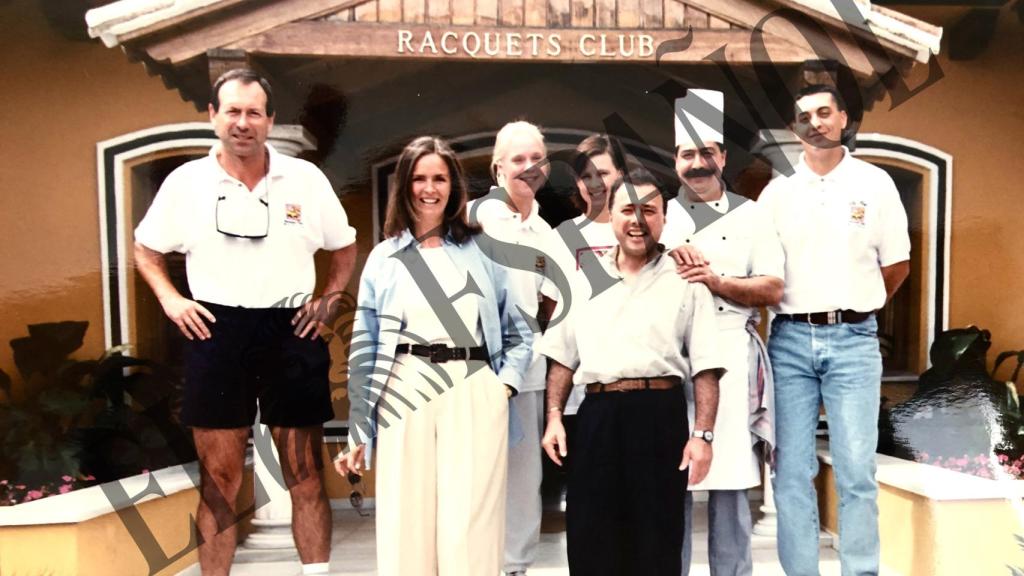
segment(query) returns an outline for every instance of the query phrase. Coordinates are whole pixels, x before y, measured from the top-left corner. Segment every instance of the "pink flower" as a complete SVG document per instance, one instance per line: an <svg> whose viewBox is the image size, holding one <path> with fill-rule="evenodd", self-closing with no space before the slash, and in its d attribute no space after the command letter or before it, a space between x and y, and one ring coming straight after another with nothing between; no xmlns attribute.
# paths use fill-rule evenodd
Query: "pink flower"
<svg viewBox="0 0 1024 576"><path fill-rule="evenodd" d="M147 469L142 469L141 473L144 474L150 473L149 472L149 470Z"/></svg>
<svg viewBox="0 0 1024 576"><path fill-rule="evenodd" d="M63 482L69 482L73 481L73 478L71 476L67 475L63 475L61 479L65 481Z"/></svg>
<svg viewBox="0 0 1024 576"><path fill-rule="evenodd" d="M69 484L65 484L59 487L59 492L60 494L64 494L69 492L72 490L72 486Z"/></svg>
<svg viewBox="0 0 1024 576"><path fill-rule="evenodd" d="M929 458L929 454L927 453L921 453L920 456L921 460L928 460Z"/></svg>
<svg viewBox="0 0 1024 576"><path fill-rule="evenodd" d="M1007 462L1010 458L1006 455L1004 454L999 454L998 457L998 461L1001 463Z"/></svg>
<svg viewBox="0 0 1024 576"><path fill-rule="evenodd" d="M90 481L95 480L95 477L92 475L88 475L84 477L84 480Z"/></svg>
<svg viewBox="0 0 1024 576"><path fill-rule="evenodd" d="M23 484L18 484L20 485L15 485L15 488L21 490L23 490L27 487Z"/></svg>
<svg viewBox="0 0 1024 576"><path fill-rule="evenodd" d="M25 501L28 501L41 498L43 497L43 493L38 490L32 490L27 493Z"/></svg>

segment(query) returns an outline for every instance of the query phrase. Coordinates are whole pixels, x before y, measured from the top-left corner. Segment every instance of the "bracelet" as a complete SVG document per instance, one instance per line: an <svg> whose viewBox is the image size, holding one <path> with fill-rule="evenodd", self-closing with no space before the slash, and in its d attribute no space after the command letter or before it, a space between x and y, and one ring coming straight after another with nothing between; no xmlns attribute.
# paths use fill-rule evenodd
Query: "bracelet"
<svg viewBox="0 0 1024 576"><path fill-rule="evenodd" d="M548 414L549 413L554 412L561 412L562 408L556 406L552 406L547 409Z"/></svg>

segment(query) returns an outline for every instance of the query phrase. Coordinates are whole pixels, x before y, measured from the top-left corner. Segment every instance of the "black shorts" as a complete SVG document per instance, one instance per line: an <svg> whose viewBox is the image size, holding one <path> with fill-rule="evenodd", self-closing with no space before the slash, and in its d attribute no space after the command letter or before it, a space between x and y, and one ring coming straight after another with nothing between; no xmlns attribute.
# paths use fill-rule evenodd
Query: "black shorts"
<svg viewBox="0 0 1024 576"><path fill-rule="evenodd" d="M226 306L201 302L216 317L216 323L206 322L213 337L206 340L195 339L186 343L186 371L181 420L187 426L210 428L235 428L252 426L259 401L260 421L269 426L292 427L317 426L333 418L329 379L330 357L326 343L321 338L301 339L294 335L291 320L297 310L286 308L252 309Z"/></svg>

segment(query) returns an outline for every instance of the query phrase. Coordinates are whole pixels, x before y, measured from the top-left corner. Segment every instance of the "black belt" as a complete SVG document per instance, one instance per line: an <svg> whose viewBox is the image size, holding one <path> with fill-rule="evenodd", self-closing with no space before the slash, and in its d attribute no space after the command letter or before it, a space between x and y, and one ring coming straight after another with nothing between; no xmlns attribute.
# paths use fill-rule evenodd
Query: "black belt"
<svg viewBox="0 0 1024 576"><path fill-rule="evenodd" d="M800 313L794 314L777 314L776 317L791 321L800 322L816 325L833 325L843 323L860 323L870 318L875 312L859 312L852 310L838 310L829 312Z"/></svg>
<svg viewBox="0 0 1024 576"><path fill-rule="evenodd" d="M449 347L443 344L420 345L416 344L398 344L395 349L395 354L409 353L413 355L429 358L432 363L442 363L455 360L471 360L488 361L488 354L486 348L482 346L474 347Z"/></svg>

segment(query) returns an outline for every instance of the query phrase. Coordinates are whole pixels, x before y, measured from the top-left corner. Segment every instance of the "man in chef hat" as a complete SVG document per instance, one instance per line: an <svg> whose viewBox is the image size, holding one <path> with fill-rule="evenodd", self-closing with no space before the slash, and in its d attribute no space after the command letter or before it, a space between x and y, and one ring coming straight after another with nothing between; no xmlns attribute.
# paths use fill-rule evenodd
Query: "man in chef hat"
<svg viewBox="0 0 1024 576"><path fill-rule="evenodd" d="M771 221L757 203L728 190L722 176L727 156L723 146L723 94L717 91L692 89L675 101L675 168L682 185L677 198L670 203L662 240L677 261L679 273L690 282L704 283L714 296L719 336L719 353L727 371L721 380L718 416L713 430L692 430L692 434L714 443L715 457L704 481L688 486L682 573L688 574L692 548L692 491L708 491L709 561L713 573L721 576L752 574L751 545L752 520L746 490L760 484L761 445L769 456L775 440L772 427L773 401L771 374L764 345L757 333L760 307L778 305L784 289L784 252ZM688 382L687 395L691 407L694 387Z"/></svg>

